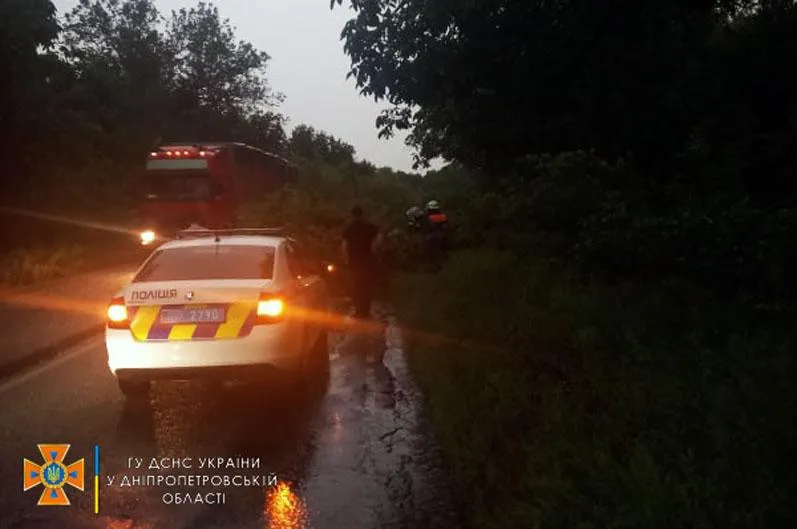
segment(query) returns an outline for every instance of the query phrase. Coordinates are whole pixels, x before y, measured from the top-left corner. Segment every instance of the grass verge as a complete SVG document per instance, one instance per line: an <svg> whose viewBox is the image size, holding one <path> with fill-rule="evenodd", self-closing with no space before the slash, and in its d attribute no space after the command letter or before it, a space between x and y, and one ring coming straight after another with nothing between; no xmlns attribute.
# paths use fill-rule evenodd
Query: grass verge
<svg viewBox="0 0 797 529"><path fill-rule="evenodd" d="M0 239L0 285L7 287L21 286L84 272L140 261L148 251L139 246L133 234L125 232L123 226L108 220L111 216L107 210L99 210L89 221L88 217L66 212L31 212L32 216L0 207L0 219L8 228ZM119 214L118 218L132 218ZM40 214L46 218L35 217Z"/></svg>
<svg viewBox="0 0 797 529"><path fill-rule="evenodd" d="M12 249L0 256L0 285L7 286L17 286L30 284L49 279L65 276L80 270L85 263L86 249L80 245L70 244L51 246L44 245L28 247L17 247Z"/></svg>
<svg viewBox="0 0 797 529"><path fill-rule="evenodd" d="M718 305L688 286L675 284L608 286L588 281L542 261L520 261L511 255L483 250L457 254L439 275L406 275L395 283L396 300L406 326L456 341L445 346L409 337L410 365L425 393L438 438L469 519L479 528L797 527L797 478L786 470L795 451L797 393L792 386L796 373L793 352L795 330L737 308Z"/></svg>
<svg viewBox="0 0 797 529"><path fill-rule="evenodd" d="M36 284L40 282L67 276L126 265L132 266L141 263L152 250L148 248L140 246L122 237L106 238L84 242L44 242L29 246L17 246L0 253L0 286L13 287Z"/></svg>

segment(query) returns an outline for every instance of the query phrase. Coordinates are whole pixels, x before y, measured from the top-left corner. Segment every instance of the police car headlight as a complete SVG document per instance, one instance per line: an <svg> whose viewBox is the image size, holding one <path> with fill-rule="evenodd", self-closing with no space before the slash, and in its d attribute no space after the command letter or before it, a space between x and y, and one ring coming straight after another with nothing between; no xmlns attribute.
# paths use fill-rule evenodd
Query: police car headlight
<svg viewBox="0 0 797 529"><path fill-rule="evenodd" d="M142 245L146 245L150 244L155 241L156 236L153 230L147 230L140 233L140 240Z"/></svg>

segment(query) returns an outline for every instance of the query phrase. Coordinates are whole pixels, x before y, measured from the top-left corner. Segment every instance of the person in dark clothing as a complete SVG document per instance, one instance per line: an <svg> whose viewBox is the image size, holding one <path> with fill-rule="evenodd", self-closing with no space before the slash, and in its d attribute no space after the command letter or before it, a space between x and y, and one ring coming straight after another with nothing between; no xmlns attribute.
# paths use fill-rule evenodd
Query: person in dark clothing
<svg viewBox="0 0 797 529"><path fill-rule="evenodd" d="M446 254L448 249L448 242L447 231L448 219L446 214L442 212L440 205L436 200L431 200L426 204L423 229L424 235L424 241L423 245L426 264L433 270L439 269Z"/></svg>
<svg viewBox="0 0 797 529"><path fill-rule="evenodd" d="M377 262L375 253L381 241L381 235L378 227L364 219L362 209L358 205L352 209L353 220L346 228L343 234L342 251L344 259L352 273L352 297L355 310L355 317L366 318L370 315L371 304L375 293L377 280Z"/></svg>

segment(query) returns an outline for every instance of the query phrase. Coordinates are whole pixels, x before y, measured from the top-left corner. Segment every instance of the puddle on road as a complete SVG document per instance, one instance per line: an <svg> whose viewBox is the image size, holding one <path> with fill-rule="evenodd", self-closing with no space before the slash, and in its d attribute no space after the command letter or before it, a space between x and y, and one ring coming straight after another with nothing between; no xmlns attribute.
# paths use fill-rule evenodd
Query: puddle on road
<svg viewBox="0 0 797 529"><path fill-rule="evenodd" d="M289 471L280 473L280 485L261 492L259 504L253 496L247 497L245 513L238 509L222 513L218 510L205 510L196 517L190 527L255 527L273 529L371 529L376 528L455 529L461 526L447 496L448 488L439 464L439 453L426 434L427 430L420 415L422 396L409 375L402 347L400 330L394 316L384 313L381 325L371 326L365 331L357 324L330 337L330 369L328 389L305 424L310 433L295 447L295 456L277 455L271 460Z"/></svg>
<svg viewBox="0 0 797 529"><path fill-rule="evenodd" d="M309 513L310 527L319 529L339 527L358 528L388 527L403 528L455 528L460 525L448 497L447 488L439 463L439 453L429 438L420 414L423 398L409 374L402 347L401 332L394 315L382 314L382 333L349 333L335 344L339 358L332 365L330 390L322 410L325 420L318 434L315 457L308 469L301 488Z"/></svg>

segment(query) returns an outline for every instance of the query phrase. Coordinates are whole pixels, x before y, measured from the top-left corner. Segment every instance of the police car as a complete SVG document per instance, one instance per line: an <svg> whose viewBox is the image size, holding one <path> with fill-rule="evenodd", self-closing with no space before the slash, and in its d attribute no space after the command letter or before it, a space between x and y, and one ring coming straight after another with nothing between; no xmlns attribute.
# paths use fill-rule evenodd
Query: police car
<svg viewBox="0 0 797 529"><path fill-rule="evenodd" d="M327 332L331 316L328 291L320 265L307 259L297 244L278 229L247 229L213 230L196 228L179 232L176 239L162 244L143 262L130 283L115 295L108 307L105 337L109 368L126 396L145 396L154 380L191 380L206 377L225 380L272 380L274 376L297 382L328 361Z"/></svg>

